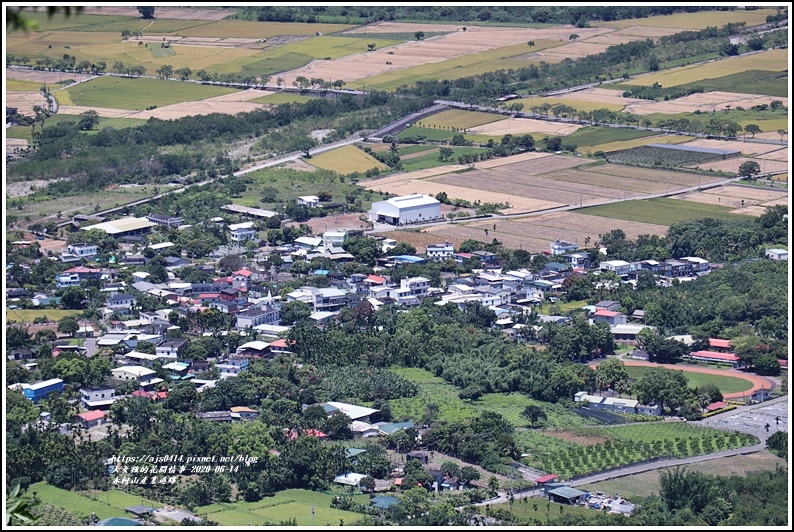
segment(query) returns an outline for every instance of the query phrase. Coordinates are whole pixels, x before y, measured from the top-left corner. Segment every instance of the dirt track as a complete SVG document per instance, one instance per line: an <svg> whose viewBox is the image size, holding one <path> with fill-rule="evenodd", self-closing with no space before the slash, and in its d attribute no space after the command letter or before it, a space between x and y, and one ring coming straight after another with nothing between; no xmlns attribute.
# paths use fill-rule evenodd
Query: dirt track
<svg viewBox="0 0 794 532"><path fill-rule="evenodd" d="M752 382L754 386L748 391L724 394L724 399L736 399L745 397L761 389L771 389L775 386L771 381L762 377L755 375L732 370L720 370L702 367L692 367L688 366L684 367L676 365L666 364L660 364L642 361L622 360L626 366L639 366L654 367L661 366L673 370L681 370L698 373L702 373L721 376L739 378Z"/></svg>

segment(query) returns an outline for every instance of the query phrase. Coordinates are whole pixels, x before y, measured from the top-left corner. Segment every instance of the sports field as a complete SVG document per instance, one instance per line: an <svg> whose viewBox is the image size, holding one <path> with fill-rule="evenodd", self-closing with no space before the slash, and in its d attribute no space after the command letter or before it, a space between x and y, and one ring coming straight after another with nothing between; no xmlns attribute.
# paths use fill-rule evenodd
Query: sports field
<svg viewBox="0 0 794 532"><path fill-rule="evenodd" d="M686 366L681 366L690 388L694 388L701 387L707 384L713 384L717 386L723 394L742 392L752 389L753 385L751 381L736 377L688 371L686 370ZM630 379L639 379L651 369L650 367L636 366L626 366L626 370Z"/></svg>
<svg viewBox="0 0 794 532"><path fill-rule="evenodd" d="M740 219L747 219L743 215L731 214L731 208L703 204L697 202L664 198L657 198L648 200L637 200L586 208L576 211L580 213L599 216L615 219L642 222L668 226L681 221L708 217L725 220Z"/></svg>
<svg viewBox="0 0 794 532"><path fill-rule="evenodd" d="M318 168L332 171L343 175L355 172L365 172L373 168L377 168L385 171L388 167L373 157L362 150L354 146L345 146L320 154L304 161Z"/></svg>
<svg viewBox="0 0 794 532"><path fill-rule="evenodd" d="M143 78L128 78L116 76L108 76L94 79L67 89L54 92L59 101L68 105L67 100L61 100L63 92L68 94L68 100L77 106L137 110L143 110L153 105L160 107L183 102L194 101L239 92L237 89L193 83L182 83Z"/></svg>

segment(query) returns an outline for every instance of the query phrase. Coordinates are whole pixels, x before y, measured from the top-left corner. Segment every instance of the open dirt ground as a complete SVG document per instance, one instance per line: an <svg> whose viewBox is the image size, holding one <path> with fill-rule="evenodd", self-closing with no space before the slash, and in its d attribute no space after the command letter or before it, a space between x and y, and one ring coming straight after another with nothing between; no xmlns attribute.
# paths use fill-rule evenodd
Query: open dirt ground
<svg viewBox="0 0 794 532"><path fill-rule="evenodd" d="M71 72L67 73L63 72L52 72L36 70L32 70L20 68L8 67L5 74L8 78L34 82L47 83L56 83L63 80L72 79L76 81L83 81L95 76L88 74L83 74Z"/></svg>
<svg viewBox="0 0 794 532"><path fill-rule="evenodd" d="M362 26L342 32L342 34L365 34L388 33L413 33L417 31L422 31L430 33L462 31L463 25L445 24L394 22L390 22L384 21ZM467 31L475 29L472 27L467 27Z"/></svg>
<svg viewBox="0 0 794 532"><path fill-rule="evenodd" d="M682 30L676 28L644 26L631 26L618 30L610 35L624 35L638 37L645 39L646 38L657 38L678 33Z"/></svg>
<svg viewBox="0 0 794 532"><path fill-rule="evenodd" d="M303 223L311 227L314 235L321 235L326 231L349 230L365 229L368 227L367 222L359 220L360 214L341 214L319 218L315 218ZM303 225L296 223L291 223L286 225L294 226Z"/></svg>
<svg viewBox="0 0 794 532"><path fill-rule="evenodd" d="M33 110L33 106L40 106L46 109L48 105L47 99L40 92L26 91L6 91L6 107L17 107L18 113L31 117L36 115Z"/></svg>
<svg viewBox="0 0 794 532"><path fill-rule="evenodd" d="M612 31L610 29L600 28L575 29L571 26L538 29L530 28L488 27L475 27L469 26L465 32L458 31L420 41L413 41L368 52L356 54L332 61L315 61L305 66L282 75L288 86L299 76L310 78L335 79L344 79L350 87L350 81L420 65L439 62L453 58L493 49L527 42L531 40L567 40L569 35L575 32L584 38ZM361 33L369 33L374 26L369 26ZM410 28L415 25L407 24Z"/></svg>
<svg viewBox="0 0 794 532"><path fill-rule="evenodd" d="M591 243L599 239L598 235L607 233L613 229L622 229L629 239L635 239L641 234L653 234L664 235L667 230L666 226L612 219L604 217L580 214L572 212L559 212L509 220L484 220L465 225L455 224L448 224L431 227L426 231L446 239L463 239L490 240L495 238L505 246L512 249L523 249L536 254L549 249L549 242L562 238L583 245L586 238L590 237ZM483 233L485 229L489 230L488 236ZM498 228L493 229L494 222Z"/></svg>
<svg viewBox="0 0 794 532"><path fill-rule="evenodd" d="M650 362L630 360L623 360L625 366L637 366L656 367L661 366L673 370L684 370L689 372L700 373L744 379L753 383L753 387L749 390L741 392L723 394L724 399L733 399L746 397L763 388L768 390L773 387L772 381L756 375L734 370L722 370L688 365L682 366L667 364L659 364Z"/></svg>
<svg viewBox="0 0 794 532"><path fill-rule="evenodd" d="M259 43L262 39L254 38L232 38L210 37L196 37L173 35L144 35L140 38L136 38L135 42L140 41L146 43L154 43L169 42L173 45L186 46L201 46L217 48L218 47L240 47Z"/></svg>
<svg viewBox="0 0 794 532"><path fill-rule="evenodd" d="M437 244L445 242L443 238L440 239L435 233L394 230L394 231L381 232L377 235L394 239L400 242L405 242L412 245L416 248L418 253L422 253L426 250L426 246L430 244ZM459 238L445 239L454 245L456 249L462 244L465 239Z"/></svg>
<svg viewBox="0 0 794 532"><path fill-rule="evenodd" d="M777 150L766 152L760 152L755 155L756 158L771 160L782 161L788 162L789 158L789 148L782 148Z"/></svg>
<svg viewBox="0 0 794 532"><path fill-rule="evenodd" d="M563 136L569 135L584 126L576 124L562 123L540 120L520 118L510 118L470 128L468 133L499 136L510 134L516 135L520 134L533 133Z"/></svg>
<svg viewBox="0 0 794 532"><path fill-rule="evenodd" d="M537 55L538 60L554 63L559 62L565 59L569 58L573 60L581 58L590 55L598 54L603 52L611 45L607 44L601 44L590 42L575 42L565 45L541 51L532 55Z"/></svg>
<svg viewBox="0 0 794 532"><path fill-rule="evenodd" d="M775 131L768 131L756 134L756 138L764 139L781 140L785 141L789 137L785 133L781 138L781 135Z"/></svg>
<svg viewBox="0 0 794 532"><path fill-rule="evenodd" d="M156 12L156 18L161 19L200 20L214 21L221 20L237 12L233 10L186 9L163 7L157 7ZM104 15L126 16L141 17L136 7L114 6L86 6L82 12L83 14Z"/></svg>
<svg viewBox="0 0 794 532"><path fill-rule="evenodd" d="M636 100L623 97L621 91L607 89L594 87L583 90L564 94L556 96L557 98L581 101L589 101L593 102L618 104L624 106L636 101Z"/></svg>
<svg viewBox="0 0 794 532"><path fill-rule="evenodd" d="M770 146L762 144L747 142L740 140L727 140L705 139L699 138L683 144L684 146L693 147L710 148L728 150L736 150L747 156L754 155L760 152L765 152L770 150Z"/></svg>
<svg viewBox="0 0 794 532"><path fill-rule="evenodd" d="M768 160L759 160L741 157L743 158L734 158L707 163L702 163L692 166L704 169L737 173L739 166L745 162L750 161L755 161L762 167L762 173L771 172L785 172L788 168L788 163L784 161Z"/></svg>
<svg viewBox="0 0 794 532"><path fill-rule="evenodd" d="M671 114L691 112L698 110L705 112L718 111L739 107L750 108L755 105L766 104L773 100L779 99L788 107L788 98L777 98L764 95L749 95L718 91L703 93L698 93L668 101L635 100L626 107L624 111L644 115L656 113Z"/></svg>
<svg viewBox="0 0 794 532"><path fill-rule="evenodd" d="M609 439L605 437L593 435L584 435L569 431L565 429L551 429L542 431L542 434L577 444L589 446L605 443Z"/></svg>

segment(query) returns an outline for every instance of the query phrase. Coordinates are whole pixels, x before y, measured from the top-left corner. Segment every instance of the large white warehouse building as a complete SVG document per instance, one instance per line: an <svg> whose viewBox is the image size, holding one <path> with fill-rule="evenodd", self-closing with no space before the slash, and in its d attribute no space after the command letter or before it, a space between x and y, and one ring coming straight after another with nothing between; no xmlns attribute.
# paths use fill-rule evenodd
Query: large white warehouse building
<svg viewBox="0 0 794 532"><path fill-rule="evenodd" d="M419 194L391 198L387 200L373 203L372 208L368 213L370 220L397 225L418 222L434 221L442 219L440 207L440 202L431 196Z"/></svg>

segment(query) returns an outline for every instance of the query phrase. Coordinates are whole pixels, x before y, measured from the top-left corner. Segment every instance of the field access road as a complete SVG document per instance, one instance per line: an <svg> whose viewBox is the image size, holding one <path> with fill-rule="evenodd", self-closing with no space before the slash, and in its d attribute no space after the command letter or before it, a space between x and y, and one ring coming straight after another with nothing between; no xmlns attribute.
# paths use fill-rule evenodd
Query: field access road
<svg viewBox="0 0 794 532"><path fill-rule="evenodd" d="M760 439L761 443L754 445L710 454L678 459L662 460L654 462L628 466L618 469L595 473L566 482L569 486L574 487L669 467L684 466L689 464L707 461L719 458L748 454L761 451L766 448L766 437L772 432L759 434L756 428L738 424L732 429L754 435ZM788 401L789 397L785 396L758 404L743 406L708 419L692 422L695 425L712 426L725 419L755 410ZM499 497L475 504L479 506L504 503L509 503L507 492L499 492ZM519 492L514 492L514 499L524 498L541 495L542 490L535 488Z"/></svg>

